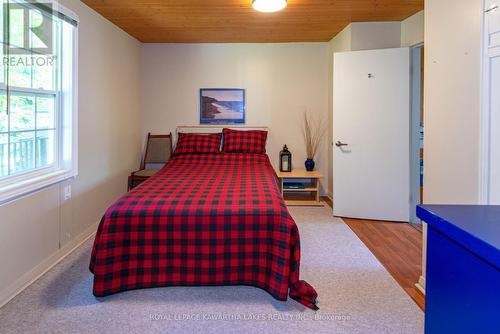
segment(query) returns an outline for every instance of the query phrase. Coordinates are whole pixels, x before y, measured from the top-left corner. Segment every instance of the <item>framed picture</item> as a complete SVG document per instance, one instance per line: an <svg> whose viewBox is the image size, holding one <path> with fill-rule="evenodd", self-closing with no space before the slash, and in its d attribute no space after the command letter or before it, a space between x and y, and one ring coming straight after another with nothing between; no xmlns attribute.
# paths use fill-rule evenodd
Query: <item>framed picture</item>
<svg viewBox="0 0 500 334"><path fill-rule="evenodd" d="M200 124L245 124L245 114L246 110L245 89L210 89L204 88L200 90Z"/></svg>

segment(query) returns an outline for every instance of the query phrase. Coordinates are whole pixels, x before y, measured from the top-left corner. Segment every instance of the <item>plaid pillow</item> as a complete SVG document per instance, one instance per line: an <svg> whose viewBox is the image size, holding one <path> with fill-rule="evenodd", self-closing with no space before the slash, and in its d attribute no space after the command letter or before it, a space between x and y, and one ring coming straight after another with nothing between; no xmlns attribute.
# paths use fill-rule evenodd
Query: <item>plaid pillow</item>
<svg viewBox="0 0 500 334"><path fill-rule="evenodd" d="M241 131L224 128L223 131L224 140L223 141L223 151L229 153L257 153L262 154L266 153L266 149L267 131L257 130L245 130Z"/></svg>
<svg viewBox="0 0 500 334"><path fill-rule="evenodd" d="M174 154L199 153L219 153L221 143L222 133L206 134L193 134L179 133L176 148Z"/></svg>

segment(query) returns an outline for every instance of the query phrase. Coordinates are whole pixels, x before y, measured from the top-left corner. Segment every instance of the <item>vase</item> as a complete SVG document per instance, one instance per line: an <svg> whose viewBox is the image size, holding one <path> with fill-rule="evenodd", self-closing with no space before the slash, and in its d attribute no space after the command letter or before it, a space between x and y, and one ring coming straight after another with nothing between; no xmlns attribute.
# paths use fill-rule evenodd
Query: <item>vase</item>
<svg viewBox="0 0 500 334"><path fill-rule="evenodd" d="M307 171L313 171L315 166L315 163L313 159L307 159L305 162L305 166Z"/></svg>

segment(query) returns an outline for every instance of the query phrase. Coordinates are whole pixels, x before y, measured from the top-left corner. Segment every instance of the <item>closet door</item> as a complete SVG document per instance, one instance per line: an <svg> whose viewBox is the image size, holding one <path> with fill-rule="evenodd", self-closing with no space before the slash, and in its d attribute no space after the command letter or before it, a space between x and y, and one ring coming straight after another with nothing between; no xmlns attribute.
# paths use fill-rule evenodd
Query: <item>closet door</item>
<svg viewBox="0 0 500 334"><path fill-rule="evenodd" d="M489 140L488 147L489 155L487 172L488 180L485 182L488 183L487 198L485 202L488 204L500 204L500 0L488 0L485 13L485 31L486 35L485 42L485 80L483 86L485 91L484 100L486 123L489 128ZM488 131L486 127L485 131Z"/></svg>

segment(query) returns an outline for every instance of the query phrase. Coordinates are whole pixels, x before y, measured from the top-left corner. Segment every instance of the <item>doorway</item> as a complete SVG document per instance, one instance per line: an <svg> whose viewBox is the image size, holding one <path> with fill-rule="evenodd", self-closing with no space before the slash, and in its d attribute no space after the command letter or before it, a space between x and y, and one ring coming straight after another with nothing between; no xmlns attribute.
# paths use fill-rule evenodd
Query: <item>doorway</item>
<svg viewBox="0 0 500 334"><path fill-rule="evenodd" d="M423 146L424 126L423 112L424 44L406 48L385 49L342 52L334 54L334 120L333 124L335 145L333 162L334 168L334 216L385 221L409 222L416 227L422 225L416 215L416 206L422 203L424 187L424 150Z"/></svg>
<svg viewBox="0 0 500 334"><path fill-rule="evenodd" d="M333 208L334 216L385 221L409 222L410 218L410 140L411 89L410 64L411 56L409 47L341 52L334 53L334 84L333 129L335 146L333 156L333 191L335 198Z"/></svg>
<svg viewBox="0 0 500 334"><path fill-rule="evenodd" d="M410 48L411 64L411 106L410 129L410 203L410 223L417 227L421 225L421 221L416 217L416 205L423 203L424 179L424 148L423 144L424 134L423 102L424 88L424 45L418 45Z"/></svg>

